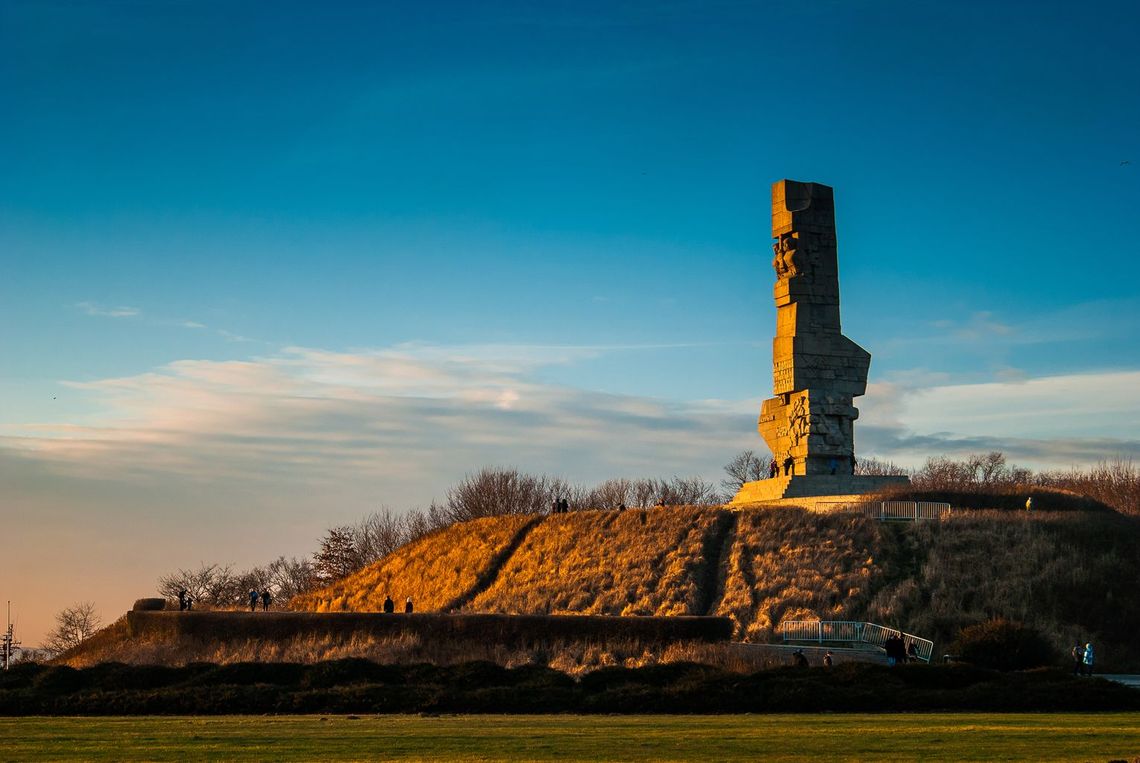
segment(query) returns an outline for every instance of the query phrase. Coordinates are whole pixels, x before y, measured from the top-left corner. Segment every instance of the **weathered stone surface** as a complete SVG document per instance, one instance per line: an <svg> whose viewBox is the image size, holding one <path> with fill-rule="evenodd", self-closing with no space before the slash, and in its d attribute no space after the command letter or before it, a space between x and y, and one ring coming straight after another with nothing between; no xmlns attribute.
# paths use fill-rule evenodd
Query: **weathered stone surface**
<svg viewBox="0 0 1140 763"><path fill-rule="evenodd" d="M854 477L854 422L859 416L852 399L865 393L871 354L841 333L836 230L832 188L821 184L781 180L772 186L773 267L777 278L773 293L777 309L776 335L773 342L773 397L763 401L758 428L779 466L779 477L746 484L732 503L752 502L784 497L867 492L906 478L878 478ZM814 485L805 484L796 478L812 478Z"/></svg>

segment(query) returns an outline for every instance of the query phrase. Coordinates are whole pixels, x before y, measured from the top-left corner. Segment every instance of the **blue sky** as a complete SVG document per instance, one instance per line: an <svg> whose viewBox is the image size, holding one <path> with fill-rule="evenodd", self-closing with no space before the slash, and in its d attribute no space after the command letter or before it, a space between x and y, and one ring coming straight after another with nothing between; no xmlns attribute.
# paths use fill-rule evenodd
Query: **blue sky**
<svg viewBox="0 0 1140 763"><path fill-rule="evenodd" d="M496 462L583 480L633 474L716 474L741 447L761 447L754 418L770 387L771 291L768 187L783 176L836 187L845 333L873 353L872 383L856 433L860 451L906 463L999 446L1019 462L1049 468L1140 454L1136 384L1140 379L1140 82L1135 3L442 3L4 2L0 8L0 399L0 505L29 571L0 594L24 602L31 634L72 596L118 612L169 569L211 559L243 565L309 549L324 528L386 504L399 509L437 499L463 472ZM45 582L35 571L46 558L60 572ZM78 569L90 579L88 592L71 584ZM137 561L120 562L125 536Z"/></svg>

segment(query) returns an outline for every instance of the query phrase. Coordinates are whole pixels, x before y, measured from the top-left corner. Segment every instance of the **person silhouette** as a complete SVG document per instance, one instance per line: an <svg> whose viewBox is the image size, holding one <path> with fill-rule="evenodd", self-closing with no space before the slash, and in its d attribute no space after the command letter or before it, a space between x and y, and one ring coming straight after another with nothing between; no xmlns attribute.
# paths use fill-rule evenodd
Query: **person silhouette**
<svg viewBox="0 0 1140 763"><path fill-rule="evenodd" d="M383 605L383 611L386 613L394 613L394 602L391 597L386 595Z"/></svg>
<svg viewBox="0 0 1140 763"><path fill-rule="evenodd" d="M250 607L250 611L255 611L257 607L259 596L258 591L251 589L248 594Z"/></svg>
<svg viewBox="0 0 1140 763"><path fill-rule="evenodd" d="M267 588L266 590L262 592L260 596L263 608L263 611L267 611L271 603L272 598L270 593Z"/></svg>
<svg viewBox="0 0 1140 763"><path fill-rule="evenodd" d="M413 599L409 596L406 600L404 612L409 614L413 612Z"/></svg>

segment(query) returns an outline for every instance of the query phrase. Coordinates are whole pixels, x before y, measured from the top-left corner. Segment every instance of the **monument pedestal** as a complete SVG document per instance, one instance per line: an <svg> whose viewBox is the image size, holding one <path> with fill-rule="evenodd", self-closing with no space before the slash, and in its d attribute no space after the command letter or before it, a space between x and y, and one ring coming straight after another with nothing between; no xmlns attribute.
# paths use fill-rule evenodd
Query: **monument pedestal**
<svg viewBox="0 0 1140 763"><path fill-rule="evenodd" d="M745 483L728 505L735 507L789 498L829 496L846 496L872 493L893 486L905 486L910 484L909 478L904 476L831 475L794 475L777 477Z"/></svg>

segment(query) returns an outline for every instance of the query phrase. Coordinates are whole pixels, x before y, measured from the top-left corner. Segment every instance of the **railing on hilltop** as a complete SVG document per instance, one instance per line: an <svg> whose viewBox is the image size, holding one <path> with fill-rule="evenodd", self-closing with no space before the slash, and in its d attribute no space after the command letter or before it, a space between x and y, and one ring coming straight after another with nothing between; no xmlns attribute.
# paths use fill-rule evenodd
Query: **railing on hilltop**
<svg viewBox="0 0 1140 763"><path fill-rule="evenodd" d="M818 501L817 506L825 506L831 511L859 514L882 521L900 520L905 521L914 521L930 519L941 519L943 515L951 511L950 503L938 502L891 501Z"/></svg>
<svg viewBox="0 0 1140 763"><path fill-rule="evenodd" d="M887 638L896 633L902 637L908 650L913 643L915 647L918 659L929 662L933 652L933 641L870 622L840 621L817 621L787 621L781 624L780 628L784 641L845 642L870 644L882 648Z"/></svg>

